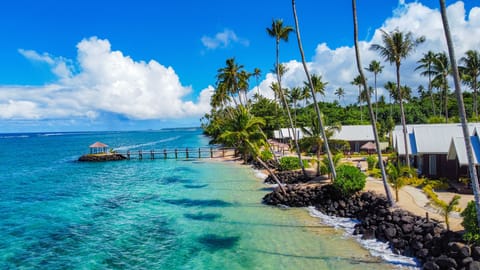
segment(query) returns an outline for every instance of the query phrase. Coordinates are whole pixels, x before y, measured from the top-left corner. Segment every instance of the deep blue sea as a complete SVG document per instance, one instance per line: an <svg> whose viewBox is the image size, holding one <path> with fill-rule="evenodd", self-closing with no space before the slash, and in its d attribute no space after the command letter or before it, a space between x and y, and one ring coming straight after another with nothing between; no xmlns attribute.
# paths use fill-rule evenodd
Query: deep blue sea
<svg viewBox="0 0 480 270"><path fill-rule="evenodd" d="M89 151L88 146L97 141L108 144L110 148L121 150L142 150L207 146L208 141L199 128L157 131L0 134L0 269L387 269L395 266L390 263L383 263L378 257L374 257L353 238L345 236L343 231L326 226L307 209L284 209L262 205L260 200L269 190L250 167L231 162L224 162L207 159L197 160L151 159L93 163L77 162L78 157Z"/></svg>

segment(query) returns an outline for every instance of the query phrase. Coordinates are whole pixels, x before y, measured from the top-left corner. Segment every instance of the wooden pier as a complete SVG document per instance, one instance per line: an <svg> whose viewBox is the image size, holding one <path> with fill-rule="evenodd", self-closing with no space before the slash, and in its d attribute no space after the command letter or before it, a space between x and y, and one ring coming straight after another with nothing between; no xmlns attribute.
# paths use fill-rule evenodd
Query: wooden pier
<svg viewBox="0 0 480 270"><path fill-rule="evenodd" d="M186 148L165 149L137 150L119 151L115 151L115 153L124 156L128 159L152 159L150 160L159 159L192 159L213 158L217 158L234 157L236 152L235 148L217 148L209 147L191 148L186 147Z"/></svg>

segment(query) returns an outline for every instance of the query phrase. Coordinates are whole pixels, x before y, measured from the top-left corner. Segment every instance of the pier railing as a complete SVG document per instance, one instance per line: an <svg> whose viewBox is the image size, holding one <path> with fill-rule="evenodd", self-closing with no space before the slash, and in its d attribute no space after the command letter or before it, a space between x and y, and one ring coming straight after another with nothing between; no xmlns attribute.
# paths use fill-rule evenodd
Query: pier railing
<svg viewBox="0 0 480 270"><path fill-rule="evenodd" d="M163 149L139 150L115 151L115 153L125 156L128 159L190 159L213 158L220 158L231 157L235 156L236 152L236 148L223 148L205 147L193 148L185 147L187 148Z"/></svg>

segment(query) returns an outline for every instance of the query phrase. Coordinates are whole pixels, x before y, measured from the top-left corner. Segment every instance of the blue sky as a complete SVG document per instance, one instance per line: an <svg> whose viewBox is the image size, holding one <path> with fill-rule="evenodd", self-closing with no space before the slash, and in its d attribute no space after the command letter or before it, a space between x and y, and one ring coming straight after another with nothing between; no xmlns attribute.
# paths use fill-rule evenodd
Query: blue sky
<svg viewBox="0 0 480 270"><path fill-rule="evenodd" d="M269 73L275 60L274 40L266 35L266 29L274 18L283 18L286 25L293 25L291 1L184 1L89 1L33 1L3 1L0 5L0 34L3 38L0 47L0 132L98 130L151 129L180 126L198 126L201 115L208 111L208 93L212 91L217 69L223 66L226 59L233 57L249 71L257 67L262 70L261 92L268 96ZM329 81L332 87L341 86L350 87L347 74L343 79L332 76L326 68L339 69L349 63L332 64L353 45L350 1L296 1L305 53L312 69ZM438 6L438 1L419 1L415 2L403 1L362 1L358 2L360 37L367 44L376 40L375 33L380 28L409 27L416 22L430 26L421 15L420 10L429 18ZM281 43L280 60L288 64L290 72L285 82L293 87L304 79L298 71L299 55L295 38L293 34L288 43ZM457 11L464 9L463 18L471 25L465 32L480 28L477 0L461 1L447 1L447 5L455 4ZM478 41L471 40L466 48L480 48ZM461 12L453 12L452 20L462 19ZM373 53L366 52L365 65ZM333 100L334 96L326 94L325 101ZM418 78L411 77L407 78L413 85ZM430 48L438 43L431 41ZM250 87L256 87L253 79ZM353 93L347 99L353 101ZM387 79L390 72L384 71ZM472 17L468 16L473 8Z"/></svg>

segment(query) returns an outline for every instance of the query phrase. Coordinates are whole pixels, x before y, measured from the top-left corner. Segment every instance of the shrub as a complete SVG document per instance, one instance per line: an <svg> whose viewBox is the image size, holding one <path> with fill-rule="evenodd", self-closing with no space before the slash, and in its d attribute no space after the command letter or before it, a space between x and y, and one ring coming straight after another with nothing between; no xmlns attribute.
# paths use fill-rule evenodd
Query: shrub
<svg viewBox="0 0 480 270"><path fill-rule="evenodd" d="M298 157L294 157L286 156L287 157L282 157L279 161L279 168L281 171L296 170L301 168ZM308 167L308 161L306 160L302 160L304 166L307 167Z"/></svg>
<svg viewBox="0 0 480 270"><path fill-rule="evenodd" d="M364 188L366 183L366 176L357 168L353 166L349 165L341 165L336 169L337 177L333 185L336 188L345 196L350 196Z"/></svg>
<svg viewBox="0 0 480 270"><path fill-rule="evenodd" d="M273 159L273 154L268 150L263 150L260 154L260 156L261 160L266 162L267 161Z"/></svg>
<svg viewBox="0 0 480 270"><path fill-rule="evenodd" d="M367 171L367 175L375 178L380 178L382 177L381 172L381 170L377 168L373 168L373 169Z"/></svg>
<svg viewBox="0 0 480 270"><path fill-rule="evenodd" d="M369 155L366 159L368 166L368 170L371 170L376 167L377 163L377 158L375 156Z"/></svg>
<svg viewBox="0 0 480 270"><path fill-rule="evenodd" d="M470 201L467 205L467 206L461 214L460 214L463 218L462 225L465 229L465 233L463 236L464 240L470 243L474 242L479 244L480 240L480 231L478 227L476 208L474 201Z"/></svg>

